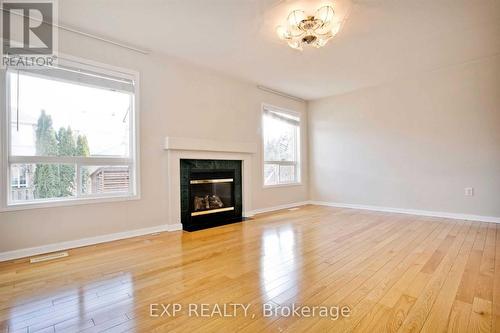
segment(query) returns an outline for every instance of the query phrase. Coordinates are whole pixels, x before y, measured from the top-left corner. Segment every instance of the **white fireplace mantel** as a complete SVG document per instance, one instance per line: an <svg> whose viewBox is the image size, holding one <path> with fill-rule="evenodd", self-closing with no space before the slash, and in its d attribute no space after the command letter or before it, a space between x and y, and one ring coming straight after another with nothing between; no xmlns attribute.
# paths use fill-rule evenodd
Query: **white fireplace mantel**
<svg viewBox="0 0 500 333"><path fill-rule="evenodd" d="M217 159L242 160L242 168L243 216L250 216L252 209L251 205L252 191L252 162L258 147L256 143L227 141L209 140L192 138L166 137L164 149L166 150L168 162L168 197L169 217L167 223L169 226L169 230L178 230L182 228L181 220L180 201L180 159Z"/></svg>
<svg viewBox="0 0 500 333"><path fill-rule="evenodd" d="M253 154L257 152L257 143L251 142L221 141L223 140L212 140L192 138L172 137L165 137L164 150L177 150L196 151L219 152L242 153L246 153Z"/></svg>

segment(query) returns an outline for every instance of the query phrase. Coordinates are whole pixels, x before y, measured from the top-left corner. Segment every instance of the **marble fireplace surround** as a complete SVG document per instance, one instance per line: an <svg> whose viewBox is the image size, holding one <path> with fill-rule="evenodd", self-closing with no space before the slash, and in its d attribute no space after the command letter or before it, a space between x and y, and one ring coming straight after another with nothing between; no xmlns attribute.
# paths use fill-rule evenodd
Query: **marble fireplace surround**
<svg viewBox="0 0 500 333"><path fill-rule="evenodd" d="M209 159L232 160L242 160L242 194L243 216L248 217L252 209L251 204L252 192L252 162L253 156L257 151L257 143L212 140L172 137L165 137L164 149L167 151L168 195L168 202L167 206L169 214L167 223L169 231L178 230L182 230L181 217L180 174L180 159Z"/></svg>

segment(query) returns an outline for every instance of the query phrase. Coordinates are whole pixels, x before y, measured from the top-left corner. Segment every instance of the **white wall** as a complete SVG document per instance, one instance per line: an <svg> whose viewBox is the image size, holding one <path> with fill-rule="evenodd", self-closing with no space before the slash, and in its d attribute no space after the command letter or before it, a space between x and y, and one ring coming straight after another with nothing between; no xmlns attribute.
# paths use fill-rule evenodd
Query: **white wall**
<svg viewBox="0 0 500 333"><path fill-rule="evenodd" d="M381 85L315 101L309 104L310 185L311 199L330 202L479 215L500 217L500 59L498 55L458 66L454 66ZM476 194L472 197L464 196L464 187L474 187Z"/></svg>
<svg viewBox="0 0 500 333"><path fill-rule="evenodd" d="M260 126L261 106L263 102L297 111L304 115L302 160L307 162L307 153L305 104L258 90L255 85L235 79L161 55L144 55L62 31L59 37L59 50L64 53L96 61L139 71L141 76L140 124L141 178L141 199L136 201L95 204L30 210L0 213L0 253L13 250L161 225L167 223L167 152L163 150L164 138L168 136L249 142L260 143ZM307 163L304 163L304 185L284 188L262 189L261 152L253 157L252 210L308 200Z"/></svg>

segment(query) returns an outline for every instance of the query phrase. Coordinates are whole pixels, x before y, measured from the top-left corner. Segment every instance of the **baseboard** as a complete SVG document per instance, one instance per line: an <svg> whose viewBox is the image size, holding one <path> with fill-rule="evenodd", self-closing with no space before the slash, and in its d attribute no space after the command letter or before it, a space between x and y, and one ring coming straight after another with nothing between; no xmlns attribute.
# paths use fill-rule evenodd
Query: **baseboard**
<svg viewBox="0 0 500 333"><path fill-rule="evenodd" d="M128 231L98 236L63 242L28 248L16 250L0 253L0 262L10 260L33 256L36 255L65 250L117 240L135 237L160 232L182 230L182 224L177 224L173 225L163 225L147 228L139 229Z"/></svg>
<svg viewBox="0 0 500 333"><path fill-rule="evenodd" d="M342 208L346 208L366 210L386 212L406 214L413 215L445 218L454 219L475 221L496 223L500 223L500 217L494 217L478 215L461 214L457 213L441 212L407 209L384 207L379 206L363 205L342 203L319 201L315 201L313 200L309 202L310 204L328 206Z"/></svg>
<svg viewBox="0 0 500 333"><path fill-rule="evenodd" d="M178 224L168 225L167 226L167 230L168 232L179 231L183 229L183 227L182 223L176 223Z"/></svg>
<svg viewBox="0 0 500 333"><path fill-rule="evenodd" d="M57 243L36 247L22 249L0 253L0 262L53 252L76 248L91 245L140 236L160 232L167 232L182 230L182 223L171 225L163 225L111 234L104 235L76 240ZM293 203L258 209L246 212L242 215L249 217L259 214L301 206L309 204L336 207L396 213L423 216L485 222L500 223L500 217L493 217L478 215L461 214L455 213L405 209L366 205L319 201L312 200Z"/></svg>
<svg viewBox="0 0 500 333"><path fill-rule="evenodd" d="M281 205L270 207L265 208L257 209L247 212L245 212L244 216L247 217L251 217L257 214L265 213L284 209L288 209L291 208L305 205L311 203L308 201L301 201L303 202L299 202Z"/></svg>

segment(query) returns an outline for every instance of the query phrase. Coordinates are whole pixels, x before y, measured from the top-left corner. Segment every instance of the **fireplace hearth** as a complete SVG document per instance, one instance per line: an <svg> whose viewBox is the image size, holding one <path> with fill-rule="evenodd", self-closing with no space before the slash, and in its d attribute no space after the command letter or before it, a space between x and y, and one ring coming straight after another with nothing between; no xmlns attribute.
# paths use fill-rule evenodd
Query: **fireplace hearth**
<svg viewBox="0 0 500 333"><path fill-rule="evenodd" d="M235 160L201 160L181 159L181 220L184 230L191 231L242 221L242 206L241 161Z"/></svg>

